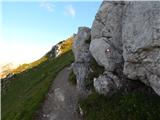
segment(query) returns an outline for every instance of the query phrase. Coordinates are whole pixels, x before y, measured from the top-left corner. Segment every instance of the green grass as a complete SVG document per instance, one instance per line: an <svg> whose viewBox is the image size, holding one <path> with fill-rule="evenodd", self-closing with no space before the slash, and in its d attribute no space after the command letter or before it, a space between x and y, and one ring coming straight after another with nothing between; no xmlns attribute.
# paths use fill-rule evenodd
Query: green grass
<svg viewBox="0 0 160 120"><path fill-rule="evenodd" d="M46 61L31 69L29 69L21 73L17 74L12 78L11 83L6 91L2 93L1 105L2 111L2 120L31 120L34 113L39 107L41 102L43 102L45 95L48 91L49 87L56 76L60 70L61 70L66 66L73 62L73 55L71 51L70 51L54 59L49 59Z"/></svg>
<svg viewBox="0 0 160 120"><path fill-rule="evenodd" d="M24 71L28 69L30 69L37 66L47 60L49 58L47 56L43 56L43 57L31 63L27 64L23 64L19 66L15 69L11 70L10 73L12 73L16 74Z"/></svg>
<svg viewBox="0 0 160 120"><path fill-rule="evenodd" d="M104 97L106 96L99 95L96 93L94 93L89 96L85 99L80 101L79 103L85 114L85 116L84 114L85 120L160 120L160 97L156 95L150 94L145 94L141 92L135 92L131 93L126 93L122 95L123 94L118 93L113 96L110 98Z"/></svg>
<svg viewBox="0 0 160 120"><path fill-rule="evenodd" d="M69 80L68 78L69 82L73 85L76 85L77 83L75 74L73 72L73 70L72 70L69 76Z"/></svg>

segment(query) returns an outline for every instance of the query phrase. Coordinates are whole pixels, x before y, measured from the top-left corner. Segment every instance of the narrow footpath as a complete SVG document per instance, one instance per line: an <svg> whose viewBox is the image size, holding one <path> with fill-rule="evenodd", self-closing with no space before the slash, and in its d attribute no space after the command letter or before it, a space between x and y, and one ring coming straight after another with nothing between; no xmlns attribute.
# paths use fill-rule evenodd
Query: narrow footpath
<svg viewBox="0 0 160 120"><path fill-rule="evenodd" d="M41 108L38 113L38 118L35 120L81 120L79 117L77 110L78 96L78 91L76 88L76 86L71 85L68 81L69 76L70 72L70 69L66 67L59 73L53 82L51 87L45 100Z"/></svg>

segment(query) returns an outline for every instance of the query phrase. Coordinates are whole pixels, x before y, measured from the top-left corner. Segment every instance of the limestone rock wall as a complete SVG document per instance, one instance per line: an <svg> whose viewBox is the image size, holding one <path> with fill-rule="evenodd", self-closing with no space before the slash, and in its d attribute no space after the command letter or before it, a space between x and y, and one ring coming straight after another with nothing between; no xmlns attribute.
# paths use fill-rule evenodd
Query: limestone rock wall
<svg viewBox="0 0 160 120"><path fill-rule="evenodd" d="M73 45L73 50L75 57L75 66L78 66L74 70L80 84L85 84L83 81L89 70L89 62L93 55L93 57L99 65L104 67L105 69L104 73L95 78L93 84L96 91L102 94L109 95L113 94L114 92L118 90L125 85L125 79L132 81L138 80L149 86L160 96L160 1L146 1L141 2L135 1L127 1L123 2L119 1L103 1L96 15L92 25L91 32L89 28L79 28L79 30ZM91 36L91 42L86 44L86 40L90 38Z"/></svg>
<svg viewBox="0 0 160 120"><path fill-rule="evenodd" d="M123 71L125 75L129 78L133 80L139 80L146 84L146 85L150 86L154 89L156 93L160 95L160 2L155 2L151 1L149 2L131 2L127 3L127 6L124 13L123 22L122 36L123 44L123 48L124 66Z"/></svg>
<svg viewBox="0 0 160 120"><path fill-rule="evenodd" d="M118 74L114 75L114 74L118 68L121 72L123 68L121 66L123 63L122 48L123 50L122 43L122 19L124 4L123 2L118 2L104 1L101 6L95 17L91 30L91 40L90 49L91 53L100 66L104 66L105 68L105 73L106 74L100 75L100 77L96 79L95 77L94 85L95 89L100 93L107 95L108 95L119 89L122 85L120 84L122 83L121 79Z"/></svg>

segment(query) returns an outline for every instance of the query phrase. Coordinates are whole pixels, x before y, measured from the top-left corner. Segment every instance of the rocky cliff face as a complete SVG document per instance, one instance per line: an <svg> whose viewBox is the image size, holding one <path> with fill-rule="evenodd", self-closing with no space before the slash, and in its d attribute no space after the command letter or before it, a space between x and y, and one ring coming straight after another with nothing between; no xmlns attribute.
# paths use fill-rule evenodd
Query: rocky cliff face
<svg viewBox="0 0 160 120"><path fill-rule="evenodd" d="M132 84L134 84L134 80L138 80L149 86L160 96L160 2L123 2L117 1L113 2L109 1L104 1L101 5L96 15L91 28L91 34L89 28L79 28L79 30L74 41L73 50L75 57L75 64L77 64L77 69L74 69L74 73L76 74L77 78L78 86L80 82L82 86L86 86L84 82L88 73L90 69L88 64L89 64L92 57L95 59L99 66L103 66L106 70L96 78L94 78L93 83L96 91L102 94L108 95L112 94L118 90L126 85L126 81L133 81ZM90 39L91 36L91 42L87 43L85 41ZM81 67L83 62L83 68Z"/></svg>
<svg viewBox="0 0 160 120"><path fill-rule="evenodd" d="M133 80L139 80L146 84L147 85L152 87L159 96L160 94L160 2L128 2L124 13L123 22L122 36L123 44L123 50L124 64L123 71L125 75L129 78Z"/></svg>
<svg viewBox="0 0 160 120"><path fill-rule="evenodd" d="M121 87L121 80L123 80L119 78L117 70L120 69L121 72L122 70L121 64L122 65L123 64L122 47L122 19L124 3L123 5L122 2L108 2L104 1L101 6L96 16L91 29L91 40L90 49L91 53L95 59L98 63L100 65L105 67L105 73L95 80L94 83L95 89L99 92L107 95L110 94ZM113 74L114 71L114 74L116 71L117 75Z"/></svg>

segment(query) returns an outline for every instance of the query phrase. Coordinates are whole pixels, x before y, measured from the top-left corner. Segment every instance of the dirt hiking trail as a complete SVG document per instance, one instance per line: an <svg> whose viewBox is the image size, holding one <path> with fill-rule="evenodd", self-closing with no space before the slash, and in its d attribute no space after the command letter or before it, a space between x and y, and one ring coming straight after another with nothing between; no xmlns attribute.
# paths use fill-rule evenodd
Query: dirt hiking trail
<svg viewBox="0 0 160 120"><path fill-rule="evenodd" d="M59 73L53 82L45 100L41 107L42 108L38 111L38 115L36 119L37 120L81 120L79 116L77 111L78 97L78 91L76 88L76 86L71 85L68 80L71 69L66 67L60 73L59 71Z"/></svg>

